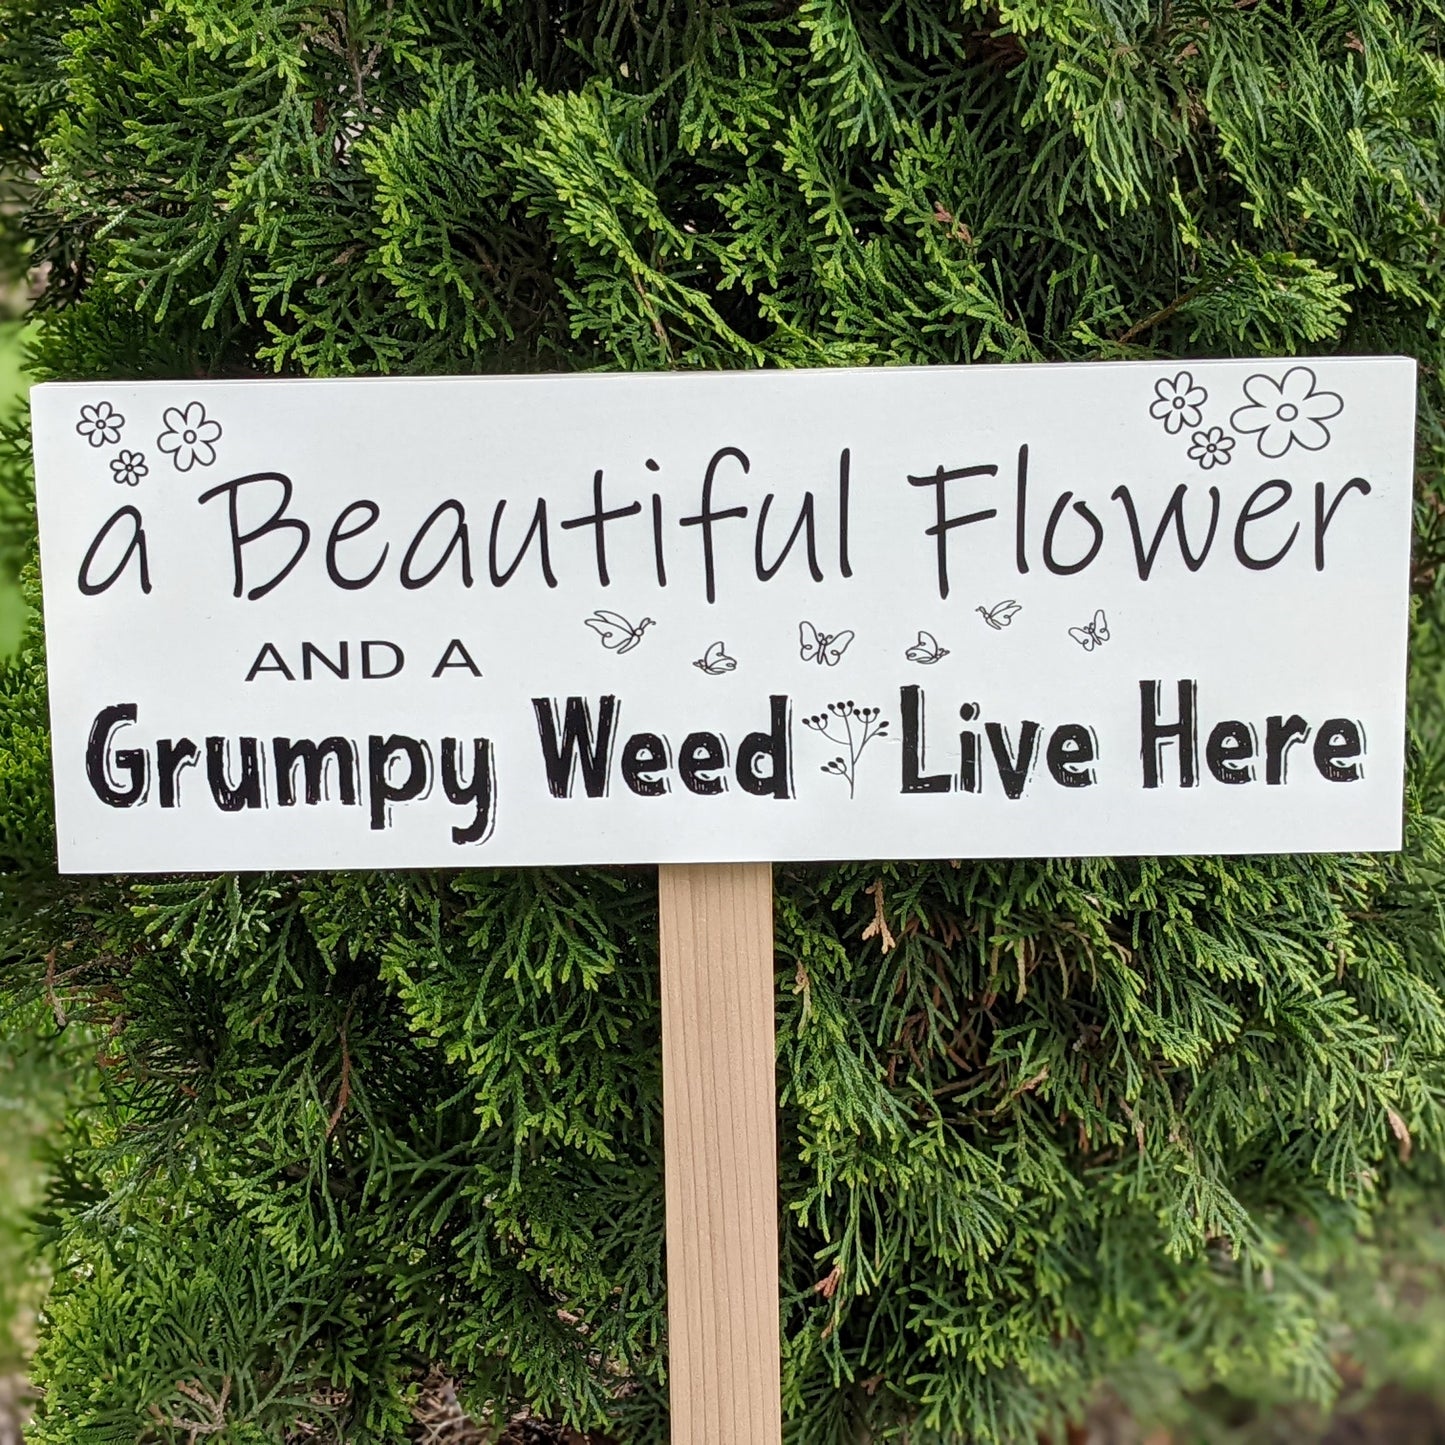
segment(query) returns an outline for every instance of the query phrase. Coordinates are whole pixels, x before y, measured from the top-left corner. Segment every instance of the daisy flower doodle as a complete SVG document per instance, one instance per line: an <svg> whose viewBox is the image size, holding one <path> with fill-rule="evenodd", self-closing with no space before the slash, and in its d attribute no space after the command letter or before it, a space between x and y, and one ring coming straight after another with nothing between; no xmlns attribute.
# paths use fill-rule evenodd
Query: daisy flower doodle
<svg viewBox="0 0 1445 1445"><path fill-rule="evenodd" d="M1186 427L1193 429L1201 424L1203 407L1208 398L1205 388L1194 383L1191 371L1182 371L1171 378L1161 378L1154 383L1155 399L1150 408L1150 416L1162 422L1167 432L1175 435Z"/></svg>
<svg viewBox="0 0 1445 1445"><path fill-rule="evenodd" d="M1330 432L1323 422L1340 414L1344 406L1343 399L1336 393L1316 388L1316 374L1306 366L1294 366L1279 381L1262 373L1248 377L1243 388L1248 404L1238 408L1231 414L1230 425L1239 433L1256 436L1259 453L1271 459L1281 457L1295 444L1308 451L1321 451L1330 441Z"/></svg>
<svg viewBox="0 0 1445 1445"><path fill-rule="evenodd" d="M109 463L115 483L132 486L136 486L142 478L148 474L148 466L142 453L130 450L123 449Z"/></svg>
<svg viewBox="0 0 1445 1445"><path fill-rule="evenodd" d="M1222 427L1216 426L1193 432L1188 454L1205 471L1217 466L1228 465L1236 439L1226 434Z"/></svg>
<svg viewBox="0 0 1445 1445"><path fill-rule="evenodd" d="M170 455L177 470L184 472L189 471L193 465L209 466L216 460L215 441L223 434L220 424L207 416L202 402L194 401L183 408L167 407L163 414L164 429L157 438L156 445L161 451Z"/></svg>
<svg viewBox="0 0 1445 1445"><path fill-rule="evenodd" d="M120 438L121 430L125 423L125 418L108 400L95 403L83 405L75 430L94 448L116 444Z"/></svg>

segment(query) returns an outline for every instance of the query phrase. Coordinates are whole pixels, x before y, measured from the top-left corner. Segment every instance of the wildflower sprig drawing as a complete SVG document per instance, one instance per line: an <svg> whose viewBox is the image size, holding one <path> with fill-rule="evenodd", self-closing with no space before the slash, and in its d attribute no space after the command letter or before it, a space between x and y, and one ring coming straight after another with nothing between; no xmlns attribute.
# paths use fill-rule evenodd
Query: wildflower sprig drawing
<svg viewBox="0 0 1445 1445"><path fill-rule="evenodd" d="M858 707L853 700L828 703L825 711L802 719L804 725L845 750L847 754L837 756L821 766L821 771L844 778L848 784L850 799L855 795L857 765L868 743L888 730L888 719L880 720L881 709L877 707Z"/></svg>

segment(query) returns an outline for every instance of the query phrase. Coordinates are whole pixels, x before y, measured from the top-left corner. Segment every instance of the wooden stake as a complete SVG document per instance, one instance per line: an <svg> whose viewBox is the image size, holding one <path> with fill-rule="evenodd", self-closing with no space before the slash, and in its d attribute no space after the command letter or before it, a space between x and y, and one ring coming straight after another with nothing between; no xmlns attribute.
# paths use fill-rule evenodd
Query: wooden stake
<svg viewBox="0 0 1445 1445"><path fill-rule="evenodd" d="M779 1445L781 1435L772 879L770 864L666 865L659 868L671 1438L675 1445Z"/></svg>

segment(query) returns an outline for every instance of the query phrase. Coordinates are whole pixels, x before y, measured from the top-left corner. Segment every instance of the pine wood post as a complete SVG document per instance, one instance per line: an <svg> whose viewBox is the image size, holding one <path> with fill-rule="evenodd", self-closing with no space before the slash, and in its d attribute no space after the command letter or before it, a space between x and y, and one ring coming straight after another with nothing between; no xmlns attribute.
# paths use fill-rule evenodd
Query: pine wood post
<svg viewBox="0 0 1445 1445"><path fill-rule="evenodd" d="M670 1393L673 1445L780 1445L781 1433L772 877L769 864L665 865L659 868Z"/></svg>

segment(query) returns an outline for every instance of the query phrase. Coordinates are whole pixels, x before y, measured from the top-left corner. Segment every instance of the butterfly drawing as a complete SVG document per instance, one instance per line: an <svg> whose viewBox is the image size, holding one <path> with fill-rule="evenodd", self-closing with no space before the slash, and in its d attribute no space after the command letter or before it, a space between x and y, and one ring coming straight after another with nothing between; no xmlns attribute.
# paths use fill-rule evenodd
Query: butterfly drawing
<svg viewBox="0 0 1445 1445"><path fill-rule="evenodd" d="M597 633L604 647L621 655L633 650L641 641L646 628L655 624L653 619L645 617L635 626L625 618L614 612L600 609L584 620L586 625Z"/></svg>
<svg viewBox="0 0 1445 1445"><path fill-rule="evenodd" d="M726 653L724 643L720 640L709 644L703 657L694 661L693 665L709 676L724 674L735 670L737 664L735 659Z"/></svg>
<svg viewBox="0 0 1445 1445"><path fill-rule="evenodd" d="M1072 627L1068 629L1069 636L1087 651L1092 651L1098 646L1109 640L1109 632L1104 610L1098 609L1091 622L1082 627Z"/></svg>
<svg viewBox="0 0 1445 1445"><path fill-rule="evenodd" d="M1021 609L1021 604L1012 599L1007 599L990 608L979 606L975 610L980 613L990 628L999 631L1011 624L1014 617Z"/></svg>
<svg viewBox="0 0 1445 1445"><path fill-rule="evenodd" d="M930 632L919 629L917 642L906 649L905 655L908 661L928 665L934 664L949 654L949 649L940 647L936 639Z"/></svg>
<svg viewBox="0 0 1445 1445"><path fill-rule="evenodd" d="M803 661L815 661L820 665L836 666L856 634L850 630L834 634L823 634L811 622L802 621L799 628L800 640L800 656Z"/></svg>

